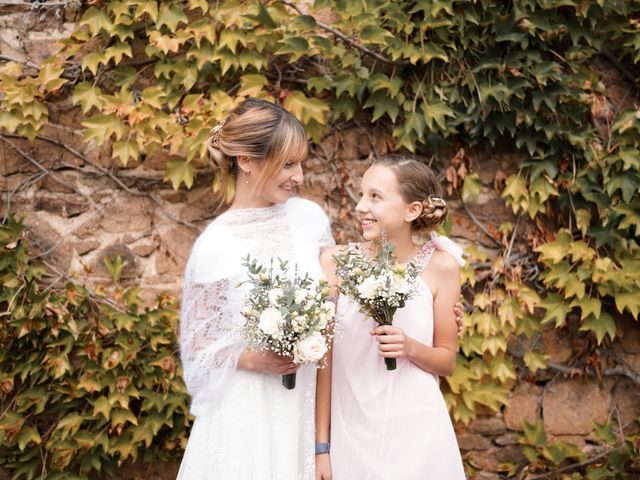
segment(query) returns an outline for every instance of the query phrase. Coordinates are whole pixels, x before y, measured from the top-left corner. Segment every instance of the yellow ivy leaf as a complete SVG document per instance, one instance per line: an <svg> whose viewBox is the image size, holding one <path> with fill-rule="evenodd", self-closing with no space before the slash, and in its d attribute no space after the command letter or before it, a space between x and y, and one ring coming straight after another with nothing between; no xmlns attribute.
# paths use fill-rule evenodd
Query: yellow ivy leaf
<svg viewBox="0 0 640 480"><path fill-rule="evenodd" d="M131 139L125 139L114 142L112 148L112 156L119 158L122 163L126 166L130 158L134 160L138 158L140 152L137 144L135 140Z"/></svg>
<svg viewBox="0 0 640 480"><path fill-rule="evenodd" d="M141 17L145 14L147 14L151 20L155 23L158 17L158 3L154 0L150 0L146 1L142 0L138 0L135 13L135 18L137 19Z"/></svg>
<svg viewBox="0 0 640 480"><path fill-rule="evenodd" d="M48 61L43 64L38 75L38 79L41 84L44 84L47 89L51 91L51 87L49 86L52 82L61 80L60 77L65 69L57 65L52 62ZM67 80L62 79L64 83Z"/></svg>
<svg viewBox="0 0 640 480"><path fill-rule="evenodd" d="M286 98L284 104L285 108L295 116L305 125L314 120L320 124L324 125L326 123L325 118L325 114L329 112L329 106L323 101L319 99L306 97L304 93L300 91L292 91Z"/></svg>
<svg viewBox="0 0 640 480"><path fill-rule="evenodd" d="M242 31L238 29L224 29L220 34L218 42L218 46L228 48L232 53L236 53L237 44L239 43L244 46L246 46L246 34Z"/></svg>
<svg viewBox="0 0 640 480"><path fill-rule="evenodd" d="M602 305L601 302L598 298L584 298L579 300L575 300L571 303L571 307L580 307L581 311L581 319L584 320L587 316L591 314L596 317L600 317Z"/></svg>
<svg viewBox="0 0 640 480"><path fill-rule="evenodd" d="M172 158L167 161L165 180L170 180L174 189L177 190L183 182L189 189L192 186L195 172L195 167L192 163L180 158Z"/></svg>
<svg viewBox="0 0 640 480"><path fill-rule="evenodd" d="M461 194L462 196L462 200L466 203L475 200L482 191L483 190L483 186L478 173L474 172L465 177L464 180Z"/></svg>
<svg viewBox="0 0 640 480"><path fill-rule="evenodd" d="M118 41L116 44L108 48L105 53L106 61L107 63L110 59L114 59L116 64L119 64L121 61L123 56L128 56L126 57L132 58L133 56L131 48L129 44Z"/></svg>
<svg viewBox="0 0 640 480"><path fill-rule="evenodd" d="M164 2L160 7L157 19L155 23L158 30L163 26L166 26L171 32L175 32L177 26L181 23L187 23L188 19L187 17L177 4L173 4L168 5Z"/></svg>
<svg viewBox="0 0 640 480"><path fill-rule="evenodd" d="M637 290L632 292L616 293L614 297L617 309L621 314L625 309L630 312L634 319L638 320L638 314L640 310L640 295L638 295Z"/></svg>
<svg viewBox="0 0 640 480"><path fill-rule="evenodd" d="M163 35L158 31L153 31L149 36L150 43L160 49L166 56L169 52L178 53L180 46L180 41L178 38L167 35Z"/></svg>
<svg viewBox="0 0 640 480"><path fill-rule="evenodd" d="M81 58L81 65L83 69L88 69L94 75L96 75L98 68L100 64L105 64L108 60L106 57L104 52L92 52L85 55Z"/></svg>
<svg viewBox="0 0 640 480"><path fill-rule="evenodd" d="M97 414L102 414L106 421L110 421L111 404L107 397L101 396L92 403L93 407L93 414L94 418Z"/></svg>
<svg viewBox="0 0 640 480"><path fill-rule="evenodd" d="M108 15L104 11L92 6L84 13L80 21L80 25L86 25L91 33L92 37L96 37L102 29L109 33L111 32L112 22Z"/></svg>
<svg viewBox="0 0 640 480"><path fill-rule="evenodd" d="M527 367L531 372L535 373L539 369L545 369L547 366L546 362L548 361L549 357L546 353L535 351L529 351L524 354L524 362Z"/></svg>
<svg viewBox="0 0 640 480"><path fill-rule="evenodd" d="M256 97L263 91L263 87L267 86L268 82L267 78L263 75L259 74L246 74L241 77L241 85L238 91L238 95L250 97Z"/></svg>

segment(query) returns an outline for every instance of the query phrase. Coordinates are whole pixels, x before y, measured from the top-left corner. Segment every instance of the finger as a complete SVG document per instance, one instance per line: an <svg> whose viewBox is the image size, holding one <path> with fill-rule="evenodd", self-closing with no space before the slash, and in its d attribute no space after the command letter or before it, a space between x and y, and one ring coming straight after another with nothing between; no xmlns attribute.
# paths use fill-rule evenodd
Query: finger
<svg viewBox="0 0 640 480"><path fill-rule="evenodd" d="M396 351L392 352L379 352L380 355L385 358L399 358L404 356L404 352L402 351Z"/></svg>
<svg viewBox="0 0 640 480"><path fill-rule="evenodd" d="M403 345L401 344L379 344L377 349L381 352L385 352L402 351L403 349Z"/></svg>
<svg viewBox="0 0 640 480"><path fill-rule="evenodd" d="M402 337L399 335L379 335L375 337L376 341L380 344L399 343L403 342L402 341Z"/></svg>
<svg viewBox="0 0 640 480"><path fill-rule="evenodd" d="M382 325L377 327L372 331L377 335L383 335L391 333L395 330L393 326L387 325Z"/></svg>

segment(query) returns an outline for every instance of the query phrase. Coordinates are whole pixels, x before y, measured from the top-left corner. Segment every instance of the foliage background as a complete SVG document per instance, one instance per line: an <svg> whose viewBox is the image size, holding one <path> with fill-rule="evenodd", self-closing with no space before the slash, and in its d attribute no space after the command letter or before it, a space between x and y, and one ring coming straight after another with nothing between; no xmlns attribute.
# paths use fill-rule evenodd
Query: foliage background
<svg viewBox="0 0 640 480"><path fill-rule="evenodd" d="M78 14L78 29L63 42L60 52L38 65L4 60L0 69L0 121L3 143L13 149L15 138L36 139L47 123L52 103L70 97L84 115L85 141L102 147L122 165L160 153L167 155L165 177L175 189L189 188L207 171L204 144L210 128L247 95L280 102L303 122L312 142L315 159L330 164L324 143L330 134L356 122L390 134L389 149L417 152L442 169L449 195L467 210L483 193L482 166L471 161L469 151L513 150L525 160L495 174L493 187L513 213L513 221L483 231L499 252L491 255L471 244L464 296L470 307L455 373L446 380L446 395L454 420L467 424L479 413L501 410L517 380L535 379L549 369L573 376L597 377L624 376L640 384L640 375L616 356L615 342L640 312L640 147L640 116L637 81L640 57L640 5L633 1L387 1L287 2L111 0L67 3ZM107 260L115 285L95 292L73 282L59 289L39 286L44 269L31 261L21 225L7 216L2 231L2 321L0 361L0 463L18 477L83 478L93 471L110 476L125 459L179 457L187 433L186 399L175 358L175 304L161 296L153 307L143 306L136 291L121 287L122 262ZM611 446L594 461L574 446L548 443L539 423L525 427L522 439L526 459L518 465L504 465L503 473L524 476L566 468L588 478L623 478L638 467L638 440L607 422L595 426L600 441ZM546 324L576 332L575 355L568 366L553 363L535 340ZM632 86L624 100L613 101L595 64L603 60Z"/></svg>

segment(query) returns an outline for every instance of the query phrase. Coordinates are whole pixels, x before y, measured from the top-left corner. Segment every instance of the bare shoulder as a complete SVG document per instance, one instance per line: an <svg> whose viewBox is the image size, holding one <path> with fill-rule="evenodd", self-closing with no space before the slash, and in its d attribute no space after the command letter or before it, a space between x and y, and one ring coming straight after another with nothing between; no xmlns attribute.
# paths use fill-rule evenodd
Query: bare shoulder
<svg viewBox="0 0 640 480"><path fill-rule="evenodd" d="M427 269L439 275L448 275L459 274L460 268L456 259L451 255L443 251L435 250L430 258Z"/></svg>
<svg viewBox="0 0 640 480"><path fill-rule="evenodd" d="M333 256L342 254L345 250L347 246L345 245L336 245L326 249L321 253L320 260L321 264L325 265L334 263Z"/></svg>

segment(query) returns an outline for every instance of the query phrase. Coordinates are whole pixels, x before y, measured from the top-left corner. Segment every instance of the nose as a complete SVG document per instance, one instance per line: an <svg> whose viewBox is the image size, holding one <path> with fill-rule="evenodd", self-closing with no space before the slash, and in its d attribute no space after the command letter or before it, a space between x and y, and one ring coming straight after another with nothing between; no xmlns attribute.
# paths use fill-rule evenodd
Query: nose
<svg viewBox="0 0 640 480"><path fill-rule="evenodd" d="M293 182L297 185L301 185L302 184L304 180L304 176L301 163L298 163L295 168L294 172L290 178L292 182Z"/></svg>
<svg viewBox="0 0 640 480"><path fill-rule="evenodd" d="M357 204L355 208L358 213L365 213L369 210L368 207L366 200L363 196Z"/></svg>

